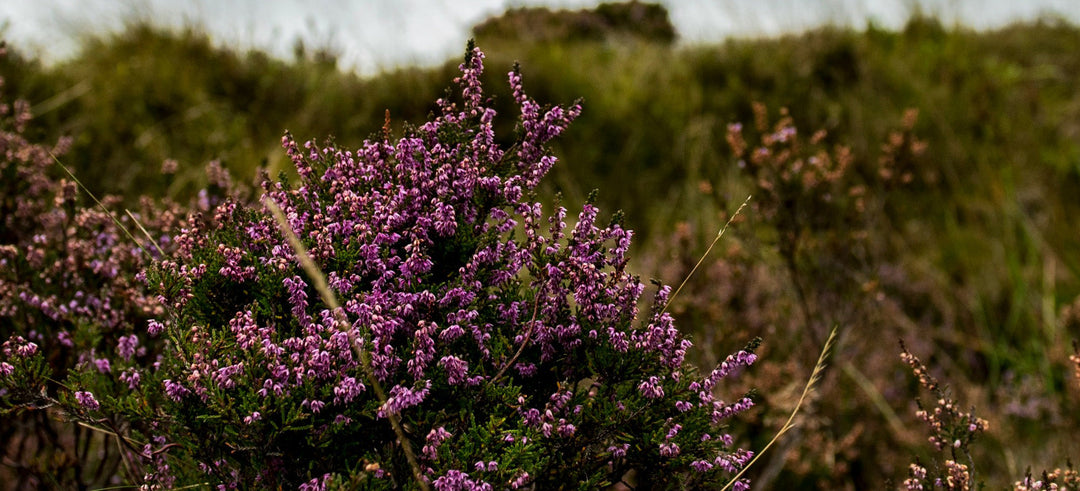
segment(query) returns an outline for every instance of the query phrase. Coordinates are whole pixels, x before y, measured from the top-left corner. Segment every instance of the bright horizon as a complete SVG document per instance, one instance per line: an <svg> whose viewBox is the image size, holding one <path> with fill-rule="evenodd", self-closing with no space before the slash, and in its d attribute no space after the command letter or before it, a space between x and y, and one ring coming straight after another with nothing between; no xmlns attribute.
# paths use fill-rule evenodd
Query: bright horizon
<svg viewBox="0 0 1080 491"><path fill-rule="evenodd" d="M579 9L603 3L595 0L475 0L467 2L448 0L323 0L317 6L298 0L258 0L169 2L165 0L40 0L0 2L0 33L22 51L53 62L74 55L83 36L121 30L127 20L142 19L167 27L197 26L206 31L216 43L246 49L258 49L286 59L291 56L293 44L300 38L309 47L329 46L339 53L340 66L367 75L405 65L429 66L443 62L461 51L472 26L511 7L532 6ZM767 37L799 32L829 24L864 28L871 22L886 28L899 28L917 11L939 18L946 26L961 25L977 29L989 29L1044 16L1059 16L1074 24L1080 24L1080 3L1075 0L1036 0L1021 2L1005 0L817 0L660 0L667 8L683 44L717 43L732 37Z"/></svg>

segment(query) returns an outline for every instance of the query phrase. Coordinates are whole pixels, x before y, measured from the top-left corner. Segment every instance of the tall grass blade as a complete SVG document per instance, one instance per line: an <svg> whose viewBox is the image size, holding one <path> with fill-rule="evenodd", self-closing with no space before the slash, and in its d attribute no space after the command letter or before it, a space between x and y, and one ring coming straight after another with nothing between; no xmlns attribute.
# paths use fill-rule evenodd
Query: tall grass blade
<svg viewBox="0 0 1080 491"><path fill-rule="evenodd" d="M671 296L660 313L662 315L667 309L692 276L700 266L716 244L724 234L728 227L747 205L752 197L752 195L747 197L732 215L725 224L719 231L713 240L692 269L687 275L676 290Z"/></svg>
<svg viewBox="0 0 1080 491"><path fill-rule="evenodd" d="M805 386L796 406L786 422L778 432L763 449L724 486L721 491L725 491L737 482L744 473L775 443L780 439L780 437L795 426L793 422L801 407L821 377L823 372L826 367L826 362L837 336L838 328L834 326L820 354L816 364L806 385Z"/></svg>
<svg viewBox="0 0 1080 491"><path fill-rule="evenodd" d="M149 257L149 253L140 241L136 239L111 211L107 209L103 203L74 175L72 171L61 162L53 153L49 152L50 156L56 164L60 166L67 174L83 191L87 193L96 204L105 212L121 231L139 247L143 254Z"/></svg>

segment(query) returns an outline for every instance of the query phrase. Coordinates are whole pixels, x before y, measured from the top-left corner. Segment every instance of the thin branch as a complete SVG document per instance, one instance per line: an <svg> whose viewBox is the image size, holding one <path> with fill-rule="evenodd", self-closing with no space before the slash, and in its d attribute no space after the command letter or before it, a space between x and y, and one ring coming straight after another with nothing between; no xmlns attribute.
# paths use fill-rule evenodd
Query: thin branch
<svg viewBox="0 0 1080 491"><path fill-rule="evenodd" d="M499 371L495 376L491 379L493 383L500 379L511 365L520 357L529 341L534 328L538 309L539 300L543 293L543 287L542 285L534 300L532 316L529 322L529 326L522 342L518 349L512 357Z"/></svg>

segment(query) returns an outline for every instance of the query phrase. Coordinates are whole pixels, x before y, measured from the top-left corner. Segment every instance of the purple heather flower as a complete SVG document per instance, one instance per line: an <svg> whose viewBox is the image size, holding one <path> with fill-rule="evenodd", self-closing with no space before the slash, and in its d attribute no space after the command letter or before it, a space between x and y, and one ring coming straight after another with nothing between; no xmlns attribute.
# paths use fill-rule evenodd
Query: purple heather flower
<svg viewBox="0 0 1080 491"><path fill-rule="evenodd" d="M714 467L710 462L703 460L696 460L690 464L692 468L699 472L703 473L708 471Z"/></svg>
<svg viewBox="0 0 1080 491"><path fill-rule="evenodd" d="M147 331L150 336L155 337L165 330L165 325L155 319L151 319L148 323ZM165 303L164 301L160 303Z"/></svg>
<svg viewBox="0 0 1080 491"><path fill-rule="evenodd" d="M129 389L134 390L138 388L141 380L141 374L136 368L130 368L121 373L120 380L128 384Z"/></svg>
<svg viewBox="0 0 1080 491"><path fill-rule="evenodd" d="M362 392L366 390L366 386L354 377L346 377L334 387L334 404L349 403L358 396Z"/></svg>
<svg viewBox="0 0 1080 491"><path fill-rule="evenodd" d="M37 353L38 349L38 344L31 342L29 342L21 336L12 336L10 339L4 342L2 351L4 355L11 357L30 357Z"/></svg>
<svg viewBox="0 0 1080 491"><path fill-rule="evenodd" d="M616 458L616 459L625 457L627 451L630 445L625 443L623 444L608 446L607 451L611 453L612 458Z"/></svg>
<svg viewBox="0 0 1080 491"><path fill-rule="evenodd" d="M166 393L170 398L176 402L180 402L184 396L185 396L191 392L181 384L173 382L172 380L166 379L163 383Z"/></svg>
<svg viewBox="0 0 1080 491"><path fill-rule="evenodd" d="M111 370L111 365L109 359L99 358L94 358L93 362L97 370L101 373L109 373Z"/></svg>
<svg viewBox="0 0 1080 491"><path fill-rule="evenodd" d="M84 408L93 411L100 409L100 405L91 392L83 391L77 391L74 395L79 404Z"/></svg>
<svg viewBox="0 0 1080 491"><path fill-rule="evenodd" d="M213 372L211 378L218 386L224 389L233 389L236 385L234 378L242 373L244 369L244 364L241 362L236 364L223 367Z"/></svg>
<svg viewBox="0 0 1080 491"><path fill-rule="evenodd" d="M455 356L446 356L440 359L439 364L447 373L447 380L450 385L455 385L462 382L466 378L469 366L467 362Z"/></svg>
<svg viewBox="0 0 1080 491"><path fill-rule="evenodd" d="M638 387L639 392L646 398L657 399L664 397L664 391L659 378L655 376L650 376L648 380L642 382Z"/></svg>
<svg viewBox="0 0 1080 491"><path fill-rule="evenodd" d="M118 352L125 361L130 361L135 352L138 345L138 339L136 335L132 334L132 335L120 337L118 341Z"/></svg>
<svg viewBox="0 0 1080 491"><path fill-rule="evenodd" d="M470 478L469 474L456 470L449 470L445 475L438 478L432 484L436 491L489 491L493 489L491 485L483 481L475 481Z"/></svg>
<svg viewBox="0 0 1080 491"><path fill-rule="evenodd" d="M510 481L509 486L512 489L518 489L525 485L528 481L530 476L527 472L523 472Z"/></svg>
<svg viewBox="0 0 1080 491"><path fill-rule="evenodd" d="M385 417L387 412L396 414L405 409L418 405L427 397L431 385L431 381L425 381L424 388L417 390L412 389L398 385L394 386L389 392L386 403L378 411L378 417Z"/></svg>
<svg viewBox="0 0 1080 491"><path fill-rule="evenodd" d="M713 424L717 424L721 420L732 416L749 408L755 406L752 400L744 397L738 401L729 405L725 405L721 402L717 401L713 402L712 420Z"/></svg>
<svg viewBox="0 0 1080 491"><path fill-rule="evenodd" d="M318 478L314 478L302 484L297 488L301 491L326 491L328 484L332 479L333 475L328 473Z"/></svg>
<svg viewBox="0 0 1080 491"><path fill-rule="evenodd" d="M437 449L444 441L453 436L443 427L438 427L430 431L426 437L426 443L422 449L422 453L428 460L435 460L437 457Z"/></svg>
<svg viewBox="0 0 1080 491"><path fill-rule="evenodd" d="M0 362L0 376L8 376L12 374L14 370L14 366L6 362Z"/></svg>
<svg viewBox="0 0 1080 491"><path fill-rule="evenodd" d="M740 411L742 406L713 404L712 388L735 366L752 364L752 354L733 358L686 391L684 361L690 342L682 337L669 314L638 315L638 302L646 287L626 270L632 233L617 226L601 226L597 207L587 204L574 222L561 207L546 215L534 192L541 179L556 162L545 147L581 112L580 107L544 107L525 96L519 73L508 75L521 117L519 143L503 151L493 133L494 110L487 108L479 81L484 57L476 50L462 66L460 102L438 101L437 117L394 142L387 136L350 151L284 138L282 143L301 180L293 185L263 181L264 198L276 202L344 305L336 313L323 303L298 267L296 254L263 208L246 209L239 201L206 196L206 208L172 239L180 251L159 265L167 273L160 302L187 320L186 302L216 301L192 294L225 278L255 295L269 294L285 305L233 304L207 325L169 325L184 359L162 362L165 395L198 413L223 416L207 422L253 425L246 431L270 431L272 425L255 425L261 416L277 422L282 411L320 412L312 431L331 439L355 438L352 417L375 403L364 384L355 348L362 348L389 399L375 413L379 419L411 408L412 420L436 425L446 397L471 397L470 392L497 390L521 391L514 407L521 419L495 433L508 445L529 444L543 452L553 448L544 438L532 443L523 435L581 439L618 433L618 422L595 412L616 407L631 426L660 412L670 417L660 452L666 467L716 468L711 458L723 450L716 439L698 442L680 429L700 426L708 414ZM498 455L478 455L466 462L439 461L439 449L454 436L442 426L430 428L420 452L422 469L435 489L520 488L533 480L512 462L491 460ZM612 378L581 350L613 351L633 364ZM575 396L567 387L532 383L539 373L567 380L596 379L596 391ZM223 414L225 400L252 395L275 415L247 412ZM625 459L630 446L641 443L627 438L582 444L607 446L612 460ZM227 480L233 469L203 457L207 469ZM493 485L471 477L465 471L501 474ZM165 328L164 319L149 323L148 334L158 336ZM123 358L139 340L133 336L117 348ZM321 489L327 480L312 479L302 489ZM639 394L621 395L625 381ZM734 454L723 454L731 466L739 461ZM231 185L226 177L216 176L219 186ZM212 269L197 261L213 257ZM129 382L141 372L123 372ZM271 471L256 479L273 479Z"/></svg>
<svg viewBox="0 0 1080 491"><path fill-rule="evenodd" d="M661 456L668 457L673 457L679 455L680 451L680 448L678 444L670 442L666 442L661 444L660 444L659 448Z"/></svg>

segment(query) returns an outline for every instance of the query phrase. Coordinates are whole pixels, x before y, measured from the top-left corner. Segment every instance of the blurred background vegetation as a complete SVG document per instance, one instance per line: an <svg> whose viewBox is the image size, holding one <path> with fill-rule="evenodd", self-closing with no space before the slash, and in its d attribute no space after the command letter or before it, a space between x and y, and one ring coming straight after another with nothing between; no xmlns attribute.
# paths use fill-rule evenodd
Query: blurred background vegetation
<svg viewBox="0 0 1080 491"><path fill-rule="evenodd" d="M1080 28L1052 18L984 33L944 27L932 18L914 16L901 31L823 28L798 35L683 48L662 7L634 3L583 11L513 10L474 27L476 42L487 54L487 88L501 108L501 135L509 140L514 125L505 73L520 61L527 91L543 104L584 100L585 112L556 145L561 161L545 181L542 200L560 192L571 211L596 187L602 210L624 210L626 223L636 231L635 254L639 274L678 285L733 210L752 193L751 206L672 308L697 344L694 359L706 368L756 335L764 337L761 361L730 393L756 386L762 407L738 425L747 445L760 450L791 411L829 328L838 325L842 335L828 374L798 426L751 474L760 488L876 489L901 481L914 457L933 463L926 430L914 417L916 384L898 358L900 338L950 385L956 400L975 406L992 427L975 454L978 474L999 489L1022 477L1025 469L1055 468L1080 455L1080 391L1067 366L1070 344L1080 331ZM351 148L379 132L387 109L396 135L427 116L455 74L458 59L432 69L402 69L366 78L339 70L333 47L297 47L291 61L216 45L200 30L169 30L138 22L121 32L88 39L76 57L48 67L11 47L0 63L6 94L30 101L35 118L28 135L39 142L70 134L75 140L65 160L94 192L118 194L133 203L141 193L185 200L206 184L204 165L217 159L239 179L252 181L260 167L274 174L289 167L278 141L286 128L300 139L332 137ZM759 160L741 156L729 145L728 124L741 121L747 142L776 152ZM779 128L797 128L799 144L777 147L768 137ZM837 166L816 177L807 169L823 157ZM180 172L162 175L165 160L178 161Z"/></svg>

